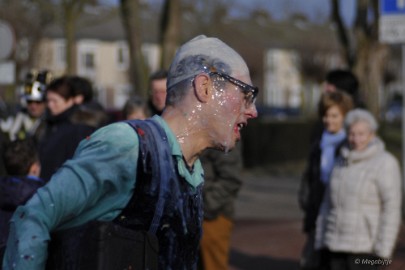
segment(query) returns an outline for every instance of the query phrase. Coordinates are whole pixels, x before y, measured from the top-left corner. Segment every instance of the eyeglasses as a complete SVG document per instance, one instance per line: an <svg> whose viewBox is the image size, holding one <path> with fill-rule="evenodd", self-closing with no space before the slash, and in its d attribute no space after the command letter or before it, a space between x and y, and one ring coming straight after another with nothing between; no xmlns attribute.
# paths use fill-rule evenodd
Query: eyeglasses
<svg viewBox="0 0 405 270"><path fill-rule="evenodd" d="M225 79L231 83L239 87L245 95L245 99L248 105L255 103L257 95L258 95L259 89L258 87L252 86L241 81L233 77L229 76L229 75L214 71L210 71L208 75L216 75L221 77Z"/></svg>

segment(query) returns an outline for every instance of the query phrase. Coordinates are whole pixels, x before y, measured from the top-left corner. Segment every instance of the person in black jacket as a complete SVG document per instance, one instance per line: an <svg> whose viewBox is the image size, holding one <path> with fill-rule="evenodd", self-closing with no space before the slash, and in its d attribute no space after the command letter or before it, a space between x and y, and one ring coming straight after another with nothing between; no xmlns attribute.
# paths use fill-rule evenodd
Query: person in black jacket
<svg viewBox="0 0 405 270"><path fill-rule="evenodd" d="M65 76L56 79L49 84L46 91L47 105L48 109L46 119L46 130L44 135L39 144L39 154L42 167L41 172L41 176L45 181L49 181L51 177L65 161L73 157L74 152L80 141L90 135L96 128L80 122L73 122L72 118L77 110L77 106L74 99L75 95L72 83L69 78Z"/></svg>
<svg viewBox="0 0 405 270"><path fill-rule="evenodd" d="M2 259L9 232L9 222L15 210L18 206L23 204L30 199L37 189L44 185L46 182L39 178L40 170L41 169L38 154L36 148L32 140L24 140L16 140L7 144L3 153L2 158L4 159L5 167L8 175L0 177L0 259Z"/></svg>
<svg viewBox="0 0 405 270"><path fill-rule="evenodd" d="M84 77L76 75L68 77L69 82L68 83L73 91L74 95L74 99L75 105L78 105L78 108L74 114L71 119L73 123L84 123L95 128L99 128L105 125L109 122L109 117L104 108L97 100L93 98L94 94L92 93L94 92L93 87L91 81Z"/></svg>
<svg viewBox="0 0 405 270"><path fill-rule="evenodd" d="M302 269L318 269L319 258L319 254L314 251L314 237L316 225L316 221L321 203L323 198L325 189L329 182L330 175L334 166L334 162L339 148L346 138L346 133L344 127L344 117L353 107L353 102L350 96L340 91L323 93L321 98L319 110L320 116L322 120L324 128L319 137L312 143L308 162L306 170L302 178L299 194L299 202L300 206L304 212L304 220L303 229L307 236L307 242L304 248L301 263Z"/></svg>

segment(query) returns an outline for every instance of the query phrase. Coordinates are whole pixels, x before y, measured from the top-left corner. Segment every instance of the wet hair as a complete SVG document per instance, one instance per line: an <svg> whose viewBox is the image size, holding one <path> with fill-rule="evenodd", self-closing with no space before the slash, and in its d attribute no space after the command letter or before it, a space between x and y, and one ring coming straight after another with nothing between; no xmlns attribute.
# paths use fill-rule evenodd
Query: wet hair
<svg viewBox="0 0 405 270"><path fill-rule="evenodd" d="M64 98L66 100L75 97L74 87L71 81L69 76L64 76L56 79L49 84L46 91L49 92L53 92L58 94Z"/></svg>
<svg viewBox="0 0 405 270"><path fill-rule="evenodd" d="M70 76L69 79L69 83L71 86L74 93L74 96L82 95L83 97L83 103L87 103L93 100L93 88L91 82L87 79L83 77L75 75L76 76Z"/></svg>
<svg viewBox="0 0 405 270"><path fill-rule="evenodd" d="M376 132L378 128L378 124L375 118L369 111L362 109L356 109L351 111L346 115L345 122L346 129L349 129L351 125L352 125L358 122L363 122L367 124L372 132Z"/></svg>
<svg viewBox="0 0 405 270"><path fill-rule="evenodd" d="M18 140L10 142L6 145L3 153L3 157L6 170L9 175L19 176L23 176L28 175L30 168L34 163L39 161L39 157L35 146L32 140L26 139L24 140Z"/></svg>
<svg viewBox="0 0 405 270"><path fill-rule="evenodd" d="M143 110L145 113L145 115L148 115L147 105L145 101L145 100L140 97L136 96L132 97L131 97L125 104L122 111L122 116L123 114L124 119L127 119L129 115L135 111L139 110Z"/></svg>
<svg viewBox="0 0 405 270"><path fill-rule="evenodd" d="M346 115L349 111L353 109L354 106L352 97L345 93L338 91L336 92L331 92L325 93L321 96L321 100L319 104L319 116L321 117L325 116L326 112L333 106L338 106L343 115Z"/></svg>
<svg viewBox="0 0 405 270"><path fill-rule="evenodd" d="M214 59L208 56L204 55L192 55L186 57L179 62L173 74L169 74L169 80L172 76L174 78L182 76L185 74L195 74L199 71L202 73L208 73L212 70L223 73L227 74L231 74L231 68L225 63L218 59ZM191 86L195 75L191 75L191 77L185 79L175 84L167 90L166 105L173 105L179 102L185 95Z"/></svg>

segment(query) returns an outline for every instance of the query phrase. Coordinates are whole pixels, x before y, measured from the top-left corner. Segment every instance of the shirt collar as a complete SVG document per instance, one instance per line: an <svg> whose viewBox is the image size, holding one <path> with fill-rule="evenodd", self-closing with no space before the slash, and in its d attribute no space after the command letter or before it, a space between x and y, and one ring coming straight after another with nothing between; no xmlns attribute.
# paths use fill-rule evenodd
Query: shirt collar
<svg viewBox="0 0 405 270"><path fill-rule="evenodd" d="M186 179L187 182L195 188L200 185L203 181L203 169L201 163L199 159L196 160L193 167L193 171L191 172L188 170L183 158L183 154L180 145L177 140L173 132L170 128L167 123L162 117L156 115L151 118L160 124L163 128L165 132L168 139L169 145L171 149L172 155L176 157L178 169L179 174Z"/></svg>

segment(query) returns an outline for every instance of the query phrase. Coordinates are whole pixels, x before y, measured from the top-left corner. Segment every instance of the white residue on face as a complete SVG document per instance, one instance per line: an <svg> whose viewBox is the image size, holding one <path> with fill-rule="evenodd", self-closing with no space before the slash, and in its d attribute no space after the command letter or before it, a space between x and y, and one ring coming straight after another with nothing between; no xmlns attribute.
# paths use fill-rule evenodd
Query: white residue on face
<svg viewBox="0 0 405 270"><path fill-rule="evenodd" d="M235 127L240 116L244 110L244 103L243 96L238 87L228 83L221 78L217 79L224 81L221 83L215 79L214 81L213 90L209 102L207 103L197 105L191 112L184 114L184 118L187 122L186 129L177 135L177 139L180 144L185 143L186 138L198 133L206 134L212 146L220 148L226 152L233 148L235 143ZM203 112L203 107L208 111Z"/></svg>

